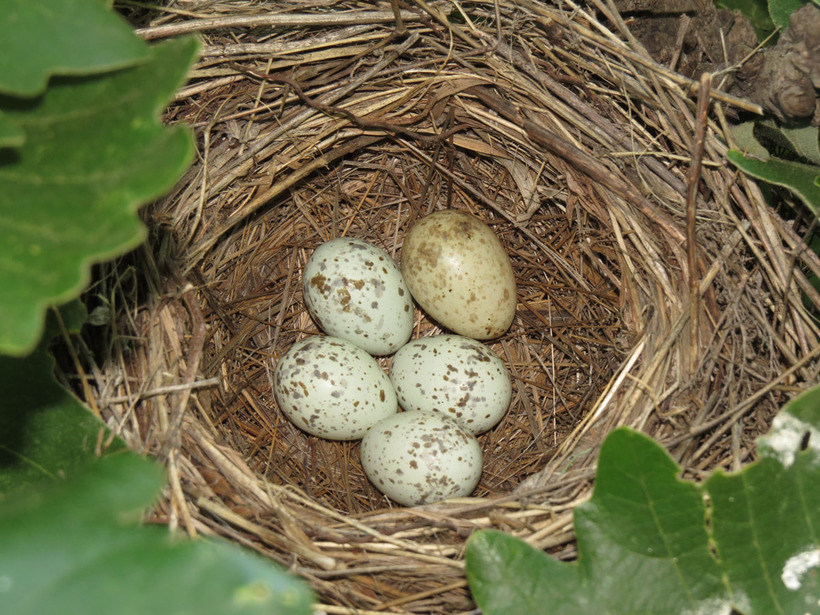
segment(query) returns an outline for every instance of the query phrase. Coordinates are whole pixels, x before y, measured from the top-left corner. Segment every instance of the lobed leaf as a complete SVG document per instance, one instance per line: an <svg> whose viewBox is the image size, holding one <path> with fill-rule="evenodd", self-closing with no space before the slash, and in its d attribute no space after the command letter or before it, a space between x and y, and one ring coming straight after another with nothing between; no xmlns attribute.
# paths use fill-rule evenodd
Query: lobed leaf
<svg viewBox="0 0 820 615"><path fill-rule="evenodd" d="M50 482L72 475L104 453L109 454L122 450L125 445L117 438L103 438L104 425L87 410L75 397L58 383L53 375L54 359L48 351L50 340L60 332L53 314L48 320L47 331L35 351L25 357L17 358L0 355L0 463L0 493L6 496L37 483ZM84 319L85 311L81 303L76 301L60 310L68 331L78 331Z"/></svg>
<svg viewBox="0 0 820 615"><path fill-rule="evenodd" d="M301 582L297 582L261 558L224 543L205 541L177 541L162 527L140 527L128 522L155 497L163 481L159 466L128 452L96 460L68 482L53 484L31 496L0 507L0 571L4 615L76 614L116 612L122 615L141 615L145 613L252 614L306 615L311 612L311 594Z"/></svg>
<svg viewBox="0 0 820 615"><path fill-rule="evenodd" d="M770 433L760 441L761 458L737 474L716 473L702 486L677 479L678 467L661 447L642 435L624 428L611 433L602 447L593 498L574 511L579 555L576 563L561 563L512 536L492 530L476 532L467 543L467 575L474 598L485 615L508 613L651 613L660 614L741 612L747 615L778 613L817 613L820 609L820 535L820 386L793 400L778 416Z"/></svg>
<svg viewBox="0 0 820 615"><path fill-rule="evenodd" d="M47 349L51 338L60 330L56 316L48 319L45 335L35 351L22 359L0 356L0 572L0 611L5 615L121 613L125 615L141 615L145 613L255 614L308 615L312 598L306 587L266 561L225 543L179 540L162 527L137 527L142 511L153 502L165 481L161 467L128 451L79 401L58 384L52 373L54 362ZM66 330L78 332L86 312L77 300L59 310Z"/></svg>
<svg viewBox="0 0 820 615"><path fill-rule="evenodd" d="M820 459L820 387L815 387L794 400L779 413L769 434L759 440L761 458L741 472L729 475L718 471L708 479L705 486L712 502L713 535L736 602L746 614L793 613L820 612L820 585L817 580L820 569Z"/></svg>
<svg viewBox="0 0 820 615"><path fill-rule="evenodd" d="M43 93L50 75L87 75L126 67L145 61L149 56L149 48L123 19L106 7L109 2L82 0L0 0L0 76L0 93L28 97Z"/></svg>
<svg viewBox="0 0 820 615"><path fill-rule="evenodd" d="M192 138L183 127L165 128L158 120L159 113L183 80L198 47L191 38L164 43L150 49L150 59L142 65L101 76L53 79L44 96L34 100L0 98L0 110L8 123L25 132L25 141L18 149L0 149L0 288L0 352L20 356L33 349L42 332L44 311L51 305L60 304L76 296L88 282L90 265L133 248L143 240L146 231L135 213L139 206L166 191L181 174L193 156Z"/></svg>
<svg viewBox="0 0 820 615"><path fill-rule="evenodd" d="M679 470L667 453L642 434L622 428L611 433L602 447L593 499L575 509L575 523L579 554L578 563L564 565L529 547L524 542L502 533L478 532L469 539L467 549L467 574L474 597L485 614L531 612L530 598L524 599L517 597L535 590L534 604L542 605L538 612L567 614L598 613L696 613L704 603L727 602L727 596L721 582L721 571L709 553L707 532L704 526L704 502L696 486L675 477ZM506 579L487 578L489 568L496 574L507 574ZM497 588L507 583L504 598ZM517 563L511 570L510 561Z"/></svg>

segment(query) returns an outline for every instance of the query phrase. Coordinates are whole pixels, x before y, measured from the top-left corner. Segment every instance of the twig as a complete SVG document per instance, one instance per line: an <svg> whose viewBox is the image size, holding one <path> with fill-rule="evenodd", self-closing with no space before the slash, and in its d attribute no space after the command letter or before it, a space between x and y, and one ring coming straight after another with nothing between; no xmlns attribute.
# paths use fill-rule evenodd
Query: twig
<svg viewBox="0 0 820 615"><path fill-rule="evenodd" d="M274 27L322 27L388 23L395 22L397 15L391 11L352 11L348 13L286 14L264 14L248 16L223 17L193 20L159 26L137 29L136 33L146 40L152 40L196 32L226 28L253 28L265 26ZM414 13L407 11L401 11L398 16L405 22L419 21L420 17Z"/></svg>
<svg viewBox="0 0 820 615"><path fill-rule="evenodd" d="M694 149L687 177L686 207L687 217L687 261L689 272L690 324L690 342L689 373L693 375L699 362L699 288L697 257L696 215L697 210L696 205L705 141L708 108L710 100L711 74L705 72L700 79L700 87L698 98L697 119L695 129Z"/></svg>
<svg viewBox="0 0 820 615"><path fill-rule="evenodd" d="M148 391L142 392L135 395L124 395L105 398L100 400L100 405L106 405L114 403L126 403L134 401L136 399L142 399L179 392L188 389L198 389L219 386L222 380L218 377L214 377L209 379L199 380L188 383L182 383L155 388Z"/></svg>

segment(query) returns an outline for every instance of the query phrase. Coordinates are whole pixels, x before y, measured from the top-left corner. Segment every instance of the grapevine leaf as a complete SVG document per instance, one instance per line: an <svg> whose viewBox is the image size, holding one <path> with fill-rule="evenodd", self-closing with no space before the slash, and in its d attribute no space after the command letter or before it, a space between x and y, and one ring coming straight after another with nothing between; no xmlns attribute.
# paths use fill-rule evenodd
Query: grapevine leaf
<svg viewBox="0 0 820 615"><path fill-rule="evenodd" d="M125 615L140 615L145 613L254 614L306 615L311 612L311 594L304 586L262 559L223 542L177 540L162 527L138 527L134 522L140 511L155 497L163 482L159 466L128 451L97 460L67 482L48 485L34 497L18 498L7 504L0 504L0 586L3 591L3 612L7 615L36 615L44 613L80 614L116 612Z"/></svg>
<svg viewBox="0 0 820 615"><path fill-rule="evenodd" d="M816 215L820 215L820 187L817 182L820 175L820 167L772 158L764 160L746 156L738 150L729 150L727 154L728 159L744 172L754 177L789 189L797 195L810 209Z"/></svg>
<svg viewBox="0 0 820 615"><path fill-rule="evenodd" d="M183 80L198 47L193 39L174 40L151 48L151 59L142 65L101 76L53 79L45 95L35 100L0 98L0 111L9 122L24 131L27 140L18 150L0 149L0 288L0 352L19 356L31 350L42 332L43 314L49 305L60 304L77 295L88 281L90 264L113 257L141 243L146 231L136 215L136 208L170 188L189 163L193 151L190 133L181 127L166 128L157 120L160 111Z"/></svg>
<svg viewBox="0 0 820 615"><path fill-rule="evenodd" d="M752 615L820 612L820 475L820 386L791 401L777 417L770 433L760 441L760 459L734 475L716 471L702 487L676 478L679 468L657 444L628 428L612 431L602 447L593 499L575 509L575 523L579 554L577 563L561 563L512 536L492 530L476 532L467 543L467 575L474 598L485 615L540 612L572 615L586 613L740 613Z"/></svg>
<svg viewBox="0 0 820 615"><path fill-rule="evenodd" d="M0 12L4 16L0 21L0 93L29 97L43 92L51 75L86 75L126 67L147 60L150 50L122 18L107 8L106 3L94 0L0 0Z"/></svg>

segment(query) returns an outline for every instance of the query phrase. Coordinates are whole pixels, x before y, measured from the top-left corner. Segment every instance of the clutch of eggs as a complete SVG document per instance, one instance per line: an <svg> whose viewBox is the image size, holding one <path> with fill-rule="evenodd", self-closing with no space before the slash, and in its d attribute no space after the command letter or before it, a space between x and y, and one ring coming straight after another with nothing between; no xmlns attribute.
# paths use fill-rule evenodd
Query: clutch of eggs
<svg viewBox="0 0 820 615"><path fill-rule="evenodd" d="M491 339L505 333L514 318L516 299L515 281L508 256L490 227L465 212L444 210L420 219L411 229L403 244L401 270L386 251L355 237L333 239L318 246L305 265L302 284L305 304L314 321L327 335L298 341L278 362L274 374L274 392L281 410L294 424L310 434L332 440L361 439L361 464L370 481L383 493L401 505L412 506L470 494L477 485L482 471L482 452L475 436L493 427L505 414L511 399L511 379L501 359L476 339ZM458 335L441 335L410 341L414 321L413 297L432 318ZM394 354L389 377L371 355Z"/></svg>

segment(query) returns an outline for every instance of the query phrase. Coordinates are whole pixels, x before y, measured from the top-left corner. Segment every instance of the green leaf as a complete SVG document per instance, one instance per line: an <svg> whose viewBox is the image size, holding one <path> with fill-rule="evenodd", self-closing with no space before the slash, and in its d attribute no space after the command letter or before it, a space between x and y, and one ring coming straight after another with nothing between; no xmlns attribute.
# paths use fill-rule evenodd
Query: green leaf
<svg viewBox="0 0 820 615"><path fill-rule="evenodd" d="M751 151L745 151L764 159L768 159L770 154L775 157L794 161L820 165L820 127L812 126L793 128L782 126L773 120L755 121L754 134L757 139L768 151L761 156Z"/></svg>
<svg viewBox="0 0 820 615"><path fill-rule="evenodd" d="M543 552L530 547L526 542L497 530L480 530L469 536L466 549L467 577L474 600L484 614L530 615L537 613L573 614L591 612L585 610L595 603L595 597L586 595L586 585L582 578L578 563L561 563Z"/></svg>
<svg viewBox="0 0 820 615"><path fill-rule="evenodd" d="M716 473L701 487L677 479L678 467L659 446L640 434L622 428L611 433L602 447L593 499L576 509L575 520L579 557L577 563L562 563L506 534L494 531L476 532L467 542L467 575L473 595L483 614L554 613L570 615L586 613L728 613L731 609L749 615L820 613L820 488L820 385L793 400L776 418L771 432L760 441L761 458L737 474ZM703 496L708 493L708 510Z"/></svg>
<svg viewBox="0 0 820 615"><path fill-rule="evenodd" d="M42 331L43 314L49 305L62 303L78 295L89 279L89 265L112 257L140 244L146 233L136 214L137 208L170 188L189 163L193 149L189 132L181 127L165 128L157 116L183 80L198 46L192 38L167 42L152 48L149 63L102 76L79 78L55 78L44 95L33 102L0 97L0 107L8 121L26 132L26 142L17 150L0 150L0 288L0 352L20 356L33 348Z"/></svg>
<svg viewBox="0 0 820 615"><path fill-rule="evenodd" d="M224 543L199 540L180 542L161 527L138 527L132 523L137 512L149 504L163 483L159 466L128 452L102 459L89 466L73 480L53 485L31 497L0 507L0 585L4 615L76 614L81 615L115 612L122 615L142 615L146 613L251 614L308 615L312 596L305 586L272 566L269 562Z"/></svg>
<svg viewBox="0 0 820 615"><path fill-rule="evenodd" d="M755 156L762 159L769 159L770 153L759 141L755 135L755 129L758 122L753 120L730 126L731 133L737 147L744 152L744 154Z"/></svg>
<svg viewBox="0 0 820 615"><path fill-rule="evenodd" d="M18 147L23 144L25 137L24 132L18 127L8 122L4 115L0 112L0 148L5 147Z"/></svg>
<svg viewBox="0 0 820 615"><path fill-rule="evenodd" d="M791 14L800 8L805 4L805 0L769 0L769 13L774 24L782 29L788 28Z"/></svg>
<svg viewBox="0 0 820 615"><path fill-rule="evenodd" d="M751 23L760 42L764 40L776 29L770 17L768 0L719 0L714 3L719 8L725 8L734 11L740 11Z"/></svg>
<svg viewBox="0 0 820 615"><path fill-rule="evenodd" d="M712 501L712 522L715 540L730 583L739 603L748 602L747 613L817 613L820 609L820 586L818 574L820 570L820 431L820 387L816 387L793 400L776 418L769 434L760 440L761 459L739 474L716 473L708 479L705 486Z"/></svg>
<svg viewBox="0 0 820 615"><path fill-rule="evenodd" d="M796 153L804 158L812 164L820 165L820 127L816 126L807 126L800 128L795 128L781 127L780 130L793 146Z"/></svg>
<svg viewBox="0 0 820 615"><path fill-rule="evenodd" d="M730 161L743 171L752 176L770 183L788 188L798 196L810 209L816 215L820 215L820 186L817 182L820 175L820 167L781 160L774 158L763 160L746 156L738 150L729 150L727 156Z"/></svg>
<svg viewBox="0 0 820 615"><path fill-rule="evenodd" d="M54 316L49 319L46 333L35 351L22 359L0 355L0 494L8 495L21 489L44 481L49 482L70 476L96 459L98 447L108 455L124 448L124 444L117 438L108 443L108 438L102 439L105 429L103 423L89 412L74 396L58 384L53 374L54 360L47 350L50 340L60 332ZM62 317L69 331L77 331L84 318L85 311L81 303L75 301L61 309Z"/></svg>
<svg viewBox="0 0 820 615"><path fill-rule="evenodd" d="M0 76L0 93L30 97L43 92L50 75L86 75L133 65L146 60L149 55L148 47L122 18L107 8L105 3L98 0L0 0Z"/></svg>
<svg viewBox="0 0 820 615"><path fill-rule="evenodd" d="M521 541L503 533L477 532L467 543L467 574L474 597L485 615L497 613L521 614L534 612L567 614L598 613L695 613L706 604L714 606L728 603L719 568L709 552L708 537L704 523L705 508L702 496L695 485L677 479L678 468L665 452L648 438L636 432L623 429L611 433L602 447L593 499L575 509L575 521L580 561L573 564L563 564L535 551Z"/></svg>

